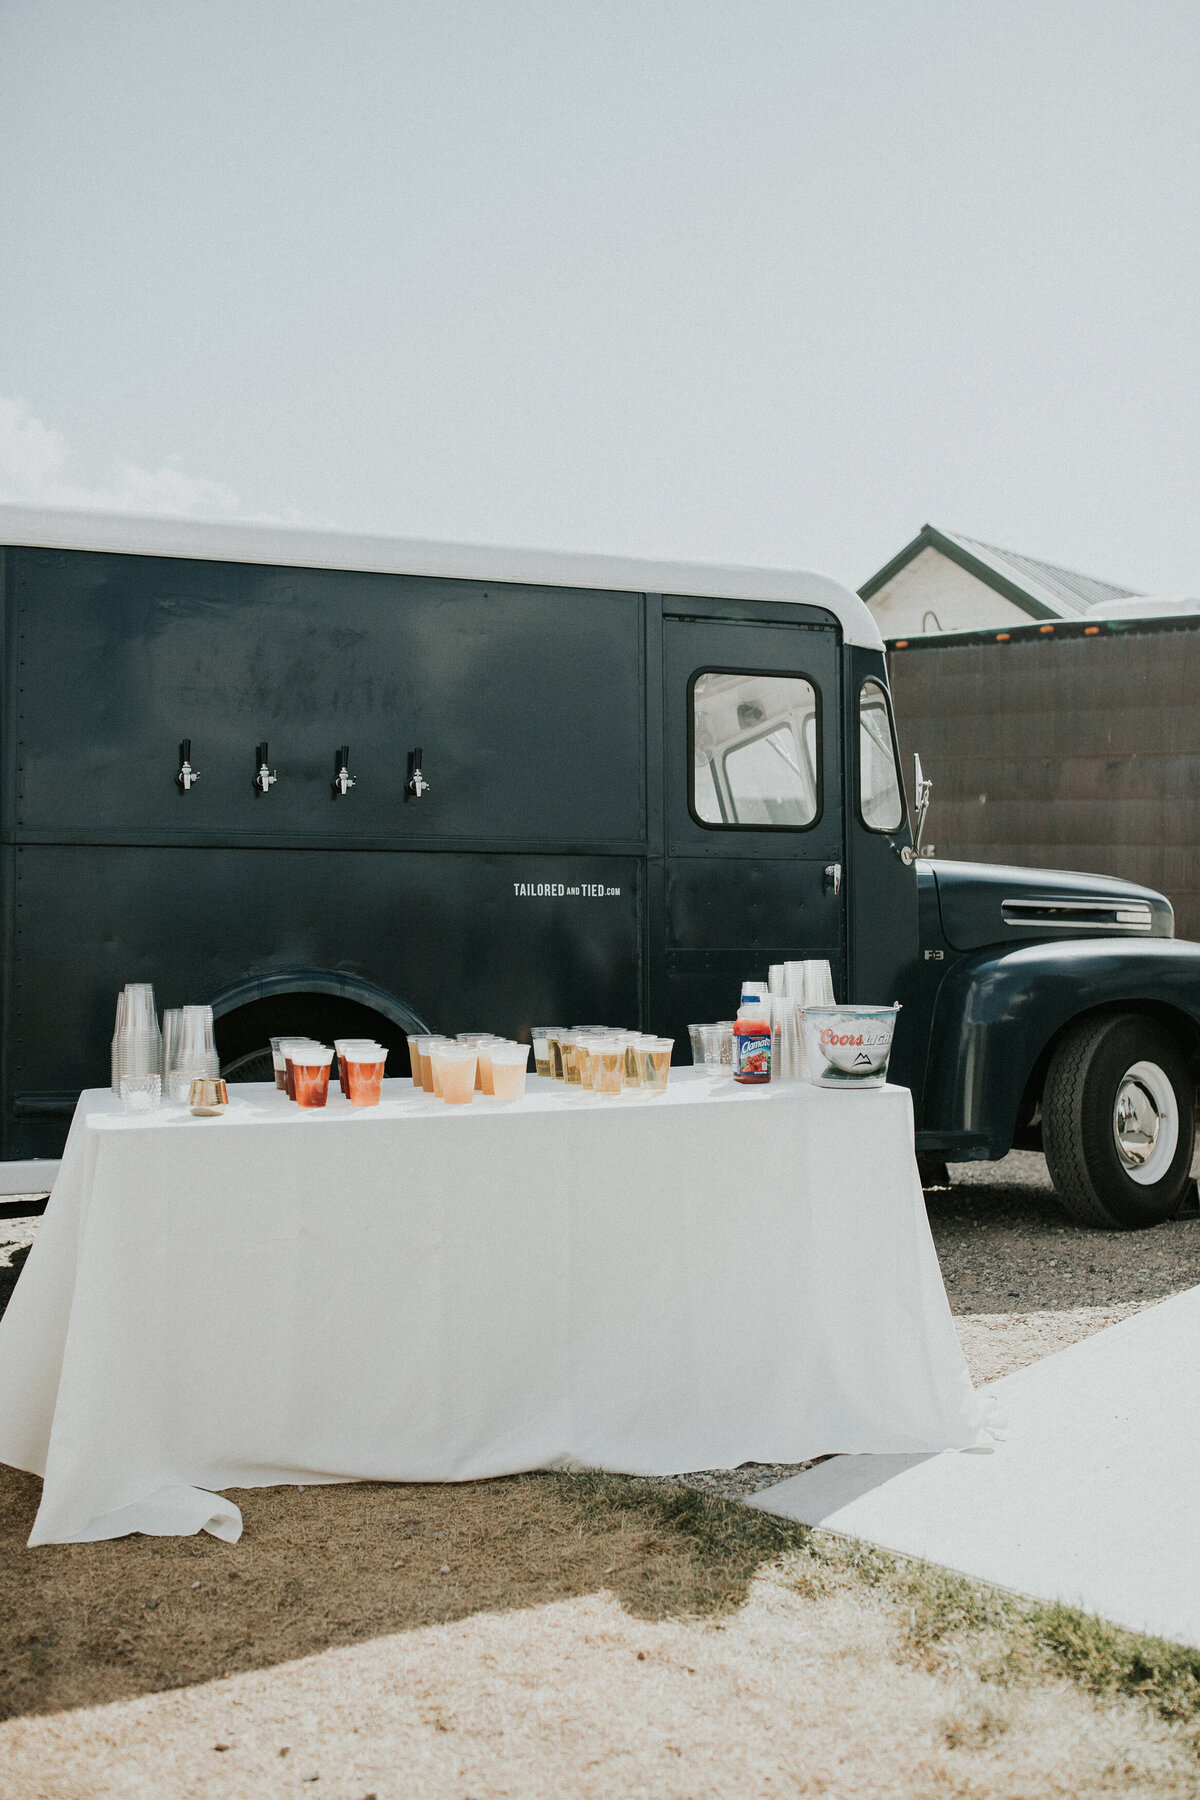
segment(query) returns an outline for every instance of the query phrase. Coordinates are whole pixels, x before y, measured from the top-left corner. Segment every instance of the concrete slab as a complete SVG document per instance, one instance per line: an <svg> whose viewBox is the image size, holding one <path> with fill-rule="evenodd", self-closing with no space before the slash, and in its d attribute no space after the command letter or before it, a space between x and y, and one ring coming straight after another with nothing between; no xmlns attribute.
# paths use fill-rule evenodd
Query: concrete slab
<svg viewBox="0 0 1200 1800"><path fill-rule="evenodd" d="M921 1456L840 1456L755 1495L749 1503L778 1515L853 1536L1037 1598L1058 1599L1136 1630L1200 1647L1200 1286L989 1385L1007 1416L1007 1436L991 1450Z"/></svg>

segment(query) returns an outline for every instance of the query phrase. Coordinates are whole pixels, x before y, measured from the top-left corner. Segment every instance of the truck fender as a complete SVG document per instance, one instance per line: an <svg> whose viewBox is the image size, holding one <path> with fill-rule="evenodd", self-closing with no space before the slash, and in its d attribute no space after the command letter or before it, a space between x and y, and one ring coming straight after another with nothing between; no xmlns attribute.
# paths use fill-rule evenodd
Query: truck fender
<svg viewBox="0 0 1200 1800"><path fill-rule="evenodd" d="M971 954L956 960L946 972L935 999L923 1096L923 1129L986 1144L987 1158L996 1160L1012 1147L1021 1101L1034 1068L1047 1045L1074 1019L1097 1010L1148 1012L1175 1023L1190 1053L1200 1042L1200 944L1170 939L1099 938L1085 941L1054 941Z"/></svg>

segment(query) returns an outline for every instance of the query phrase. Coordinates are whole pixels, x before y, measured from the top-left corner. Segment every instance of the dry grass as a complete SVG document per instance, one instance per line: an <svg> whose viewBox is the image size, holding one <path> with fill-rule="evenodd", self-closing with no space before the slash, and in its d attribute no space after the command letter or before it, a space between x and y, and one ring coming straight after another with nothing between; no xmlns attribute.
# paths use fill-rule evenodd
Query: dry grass
<svg viewBox="0 0 1200 1800"><path fill-rule="evenodd" d="M239 1493L248 1527L241 1545L167 1538L25 1550L37 1482L0 1471L0 1634L8 1724L0 1728L0 1795L5 1800L164 1800L319 1793L345 1800L490 1800L491 1795L608 1800L803 1795L1040 1800L1043 1795L1194 1797L1199 1786L1200 1655L1137 1638L1059 1609L1029 1607L939 1570L905 1562L700 1493L595 1476L538 1475L453 1487L360 1486Z"/></svg>

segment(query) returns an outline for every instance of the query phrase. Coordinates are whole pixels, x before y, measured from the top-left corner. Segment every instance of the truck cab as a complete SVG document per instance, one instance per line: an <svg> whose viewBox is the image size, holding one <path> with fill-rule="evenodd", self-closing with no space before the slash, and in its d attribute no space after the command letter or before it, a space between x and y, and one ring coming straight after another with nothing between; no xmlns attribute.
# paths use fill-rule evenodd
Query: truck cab
<svg viewBox="0 0 1200 1800"><path fill-rule="evenodd" d="M902 1004L890 1072L912 1091L919 1152L945 1160L991 1158L1040 1141L1063 1201L1087 1223L1128 1228L1172 1216L1189 1182L1200 1005L1200 947L1177 942L1163 896L1101 877L930 862L916 854L878 627L858 596L816 574L379 539L271 527L0 509L4 761L0 797L3 957L0 1153L25 1187L60 1149L80 1090L106 1082L115 995L127 980L153 981L160 1004L211 1003L224 1070L235 1081L269 1074L268 1037L293 1031L380 1037L403 1072L406 1031L474 1027L525 1038L538 1020L634 1022L687 1044L687 1024L730 1016L743 977L795 958L828 958L839 1000Z"/></svg>

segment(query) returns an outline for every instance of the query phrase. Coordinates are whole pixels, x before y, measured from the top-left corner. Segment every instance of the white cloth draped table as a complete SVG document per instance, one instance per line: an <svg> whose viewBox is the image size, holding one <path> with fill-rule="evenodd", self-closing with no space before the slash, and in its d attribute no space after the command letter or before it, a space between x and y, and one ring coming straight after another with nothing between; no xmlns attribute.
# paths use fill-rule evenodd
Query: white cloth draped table
<svg viewBox="0 0 1200 1800"><path fill-rule="evenodd" d="M395 1080L377 1109L355 1110L334 1093L326 1110L302 1112L269 1086L232 1087L229 1113L201 1121L179 1107L128 1116L105 1090L82 1095L47 1212L0 1329L0 1460L45 1476L31 1544L205 1529L235 1540L242 1520L222 1488L354 1480L459 1481L555 1465L660 1474L754 1462L796 1462L829 1452L927 1452L985 1444L989 1436L954 1331L916 1175L908 1091L832 1092L793 1082L750 1089L677 1069L664 1096L599 1100L531 1076L525 1100L449 1108Z"/></svg>

